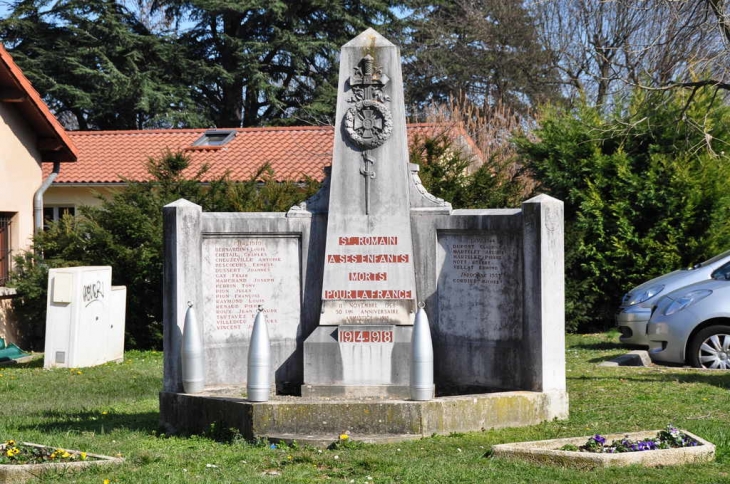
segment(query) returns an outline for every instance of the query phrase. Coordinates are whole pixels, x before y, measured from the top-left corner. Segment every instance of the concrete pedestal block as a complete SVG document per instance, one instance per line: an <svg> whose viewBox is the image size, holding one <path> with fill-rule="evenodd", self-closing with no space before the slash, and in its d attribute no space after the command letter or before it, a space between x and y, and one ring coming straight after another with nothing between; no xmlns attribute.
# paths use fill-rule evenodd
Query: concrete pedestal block
<svg viewBox="0 0 730 484"><path fill-rule="evenodd" d="M411 335L413 331L413 326L375 325L343 325L339 326L320 326L308 337L304 344L304 385L302 385L302 396L397 398L408 398L409 392Z"/></svg>
<svg viewBox="0 0 730 484"><path fill-rule="evenodd" d="M395 399L404 400L409 399L410 393L410 386L398 385L308 385L306 384L301 386L301 393L302 397L312 399L316 398L325 399L364 399L368 400L389 399Z"/></svg>
<svg viewBox="0 0 730 484"><path fill-rule="evenodd" d="M275 397L268 402L254 403L241 397L243 388L229 388L228 396L220 390L214 394L196 395L160 392L161 425L169 433L199 433L208 430L211 425L238 429L245 439L268 438L306 442L333 442L341 433L348 432L353 440L384 441L402 440L455 432L479 431L483 429L533 425L550 420L564 409L551 408L556 402L567 403L567 394L563 393L559 399L541 392L508 392L435 398L429 401L354 399L312 399L293 397Z"/></svg>

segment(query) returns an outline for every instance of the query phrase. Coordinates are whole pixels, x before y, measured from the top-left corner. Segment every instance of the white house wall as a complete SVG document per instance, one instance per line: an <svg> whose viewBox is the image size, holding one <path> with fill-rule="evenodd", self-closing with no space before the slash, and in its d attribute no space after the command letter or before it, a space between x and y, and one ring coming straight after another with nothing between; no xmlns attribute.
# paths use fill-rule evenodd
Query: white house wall
<svg viewBox="0 0 730 484"><path fill-rule="evenodd" d="M11 212L16 214L11 223L11 247L13 251L28 248L33 232L33 199L35 191L40 187L42 180L42 174L39 154L36 148L36 134L30 130L27 122L20 117L10 104L0 103L0 212Z"/></svg>
<svg viewBox="0 0 730 484"><path fill-rule="evenodd" d="M102 202L98 197L98 194L106 198L110 198L115 193L124 188L121 187L91 186L66 186L54 184L46 191L44 198L44 207L65 207L72 206L77 208L82 205L93 206L99 206ZM62 164L61 173L64 168Z"/></svg>

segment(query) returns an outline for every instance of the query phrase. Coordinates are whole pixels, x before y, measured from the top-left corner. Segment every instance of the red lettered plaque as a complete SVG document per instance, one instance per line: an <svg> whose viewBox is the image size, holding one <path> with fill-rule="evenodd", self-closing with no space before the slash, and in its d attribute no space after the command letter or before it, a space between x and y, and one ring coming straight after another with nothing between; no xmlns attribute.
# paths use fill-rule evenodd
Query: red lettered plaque
<svg viewBox="0 0 730 484"><path fill-rule="evenodd" d="M353 329L340 327L338 331L338 341L341 343L393 343L393 329Z"/></svg>

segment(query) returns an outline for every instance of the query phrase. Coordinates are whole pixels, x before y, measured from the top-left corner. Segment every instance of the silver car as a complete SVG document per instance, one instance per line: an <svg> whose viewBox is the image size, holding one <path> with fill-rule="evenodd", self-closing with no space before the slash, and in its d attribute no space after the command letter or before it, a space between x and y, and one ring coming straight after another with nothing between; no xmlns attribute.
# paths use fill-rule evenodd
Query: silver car
<svg viewBox="0 0 730 484"><path fill-rule="evenodd" d="M626 344L647 346L649 342L646 335L648 321L651 315L651 309L661 297L675 290L691 284L709 279L714 271L725 263L730 262L730 250L687 269L678 270L653 279L638 286L627 293L623 296L619 310L616 316L616 324L621 334L620 341Z"/></svg>
<svg viewBox="0 0 730 484"><path fill-rule="evenodd" d="M711 280L696 283L673 292L660 299L647 326L647 336L649 340L649 354L653 362L665 363L688 364L695 367L730 369L730 262L713 271Z"/></svg>

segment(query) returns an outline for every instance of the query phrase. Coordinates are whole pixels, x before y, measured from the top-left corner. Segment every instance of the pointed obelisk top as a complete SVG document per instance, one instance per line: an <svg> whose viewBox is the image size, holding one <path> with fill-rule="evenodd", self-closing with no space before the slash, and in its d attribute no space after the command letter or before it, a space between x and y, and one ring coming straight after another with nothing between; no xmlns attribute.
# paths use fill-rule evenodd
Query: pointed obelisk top
<svg viewBox="0 0 730 484"><path fill-rule="evenodd" d="M343 49L352 48L363 48L367 49L369 47L379 48L386 47L396 47L396 46L372 28L368 28L357 36L342 46Z"/></svg>

